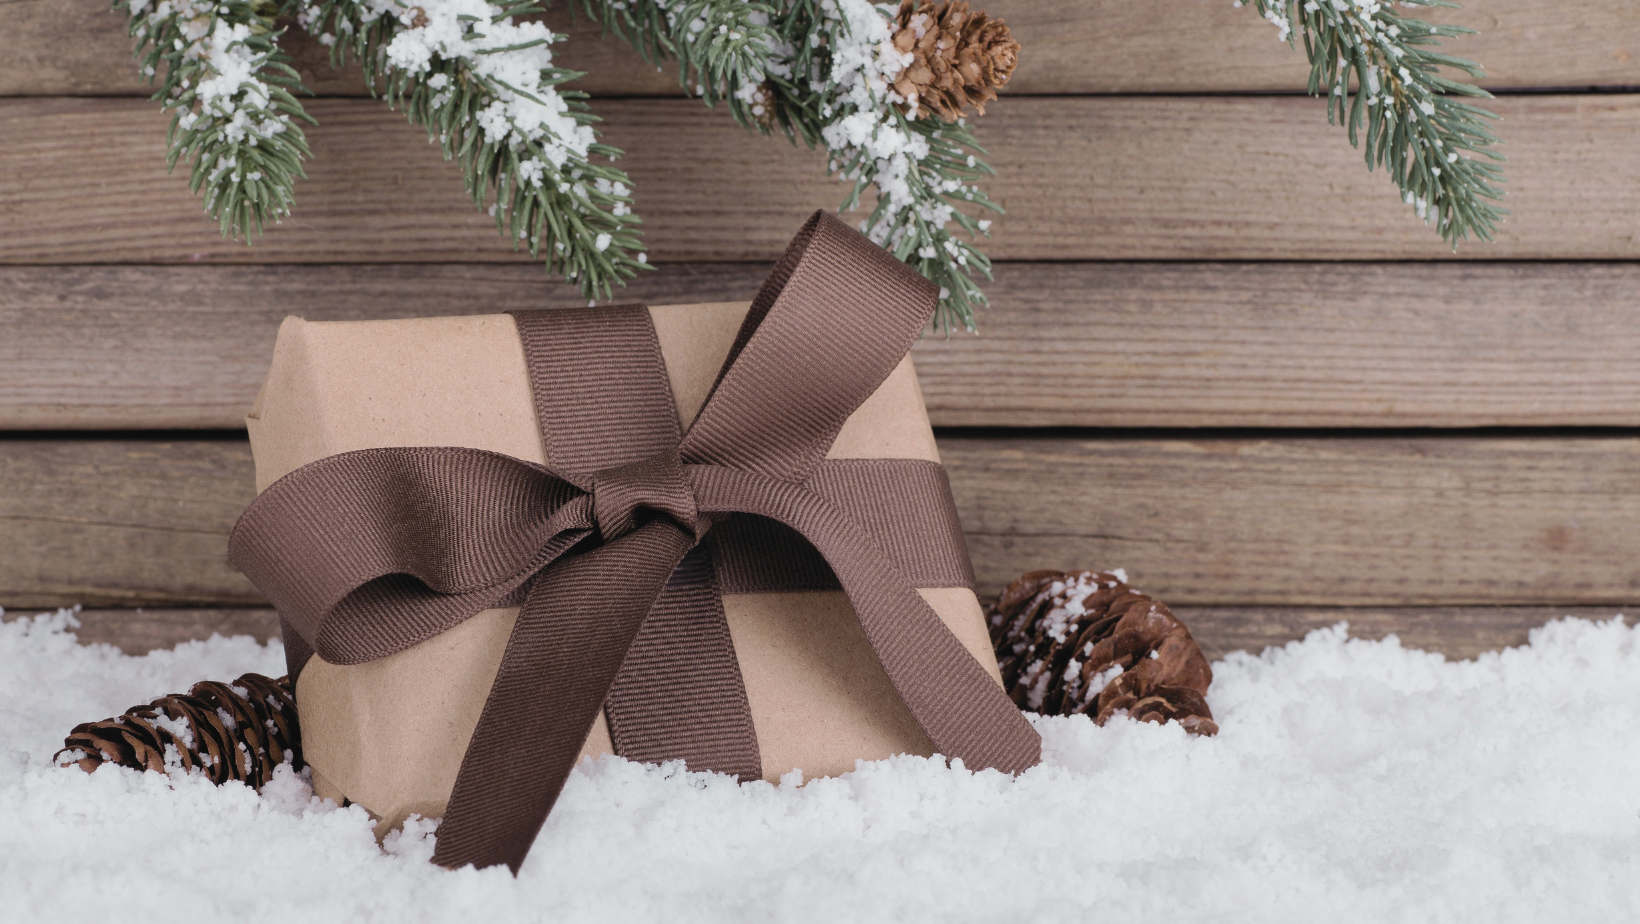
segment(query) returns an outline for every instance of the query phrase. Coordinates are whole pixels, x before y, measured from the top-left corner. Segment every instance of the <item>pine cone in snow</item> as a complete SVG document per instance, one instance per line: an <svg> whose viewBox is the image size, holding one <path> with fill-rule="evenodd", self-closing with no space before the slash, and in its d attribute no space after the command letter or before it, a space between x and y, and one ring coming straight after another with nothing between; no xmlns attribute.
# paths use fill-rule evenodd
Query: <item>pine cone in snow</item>
<svg viewBox="0 0 1640 924"><path fill-rule="evenodd" d="M1211 668L1187 629L1166 606L1127 585L1124 578L1111 573L1035 571L1018 578L986 612L1006 691L1022 709L1048 714L1091 714L1101 726L1115 711L1124 710L1134 719L1163 723L1172 719L1194 734L1213 735L1219 730L1204 699L1212 678Z"/></svg>
<svg viewBox="0 0 1640 924"><path fill-rule="evenodd" d="M216 785L235 779L259 789L272 778L274 768L289 758L296 770L302 767L295 701L288 678L272 679L253 673L243 675L231 685L207 680L195 685L188 694L174 694L127 710L121 717L76 726L54 759L61 766L77 766L89 773L105 762L143 770L165 772L170 768L201 768Z"/></svg>
<svg viewBox="0 0 1640 924"><path fill-rule="evenodd" d="M985 101L996 99L996 90L1007 83L1016 65L1020 46L1002 19L991 20L984 12L971 12L966 0L949 0L938 5L929 0L902 0L895 24L893 41L897 51L913 54L913 61L899 73L893 88L906 100L906 113L920 115L931 112L951 122L964 115L970 104L983 116Z"/></svg>

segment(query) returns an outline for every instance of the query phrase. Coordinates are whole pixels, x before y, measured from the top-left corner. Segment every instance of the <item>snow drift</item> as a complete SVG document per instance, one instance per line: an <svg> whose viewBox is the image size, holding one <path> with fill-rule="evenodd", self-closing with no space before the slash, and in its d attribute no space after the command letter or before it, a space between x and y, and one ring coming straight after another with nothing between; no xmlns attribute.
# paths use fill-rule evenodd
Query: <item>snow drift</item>
<svg viewBox="0 0 1640 924"><path fill-rule="evenodd" d="M577 770L517 880L504 869L444 871L429 865L435 826L417 822L378 848L363 810L316 802L301 775L285 771L261 796L242 786L107 767L90 776L49 763L68 729L204 679L283 671L279 646L219 637L140 657L75 642L69 611L0 624L0 903L8 920L465 921L1260 921L1634 921L1640 914L1640 641L1623 622L1558 621L1532 633L1530 645L1460 663L1384 641L1349 640L1339 626L1257 656L1237 653L1216 664L1209 702L1223 729L1217 739L1191 738L1179 728L1116 719L1101 729L1085 717L1040 718L1045 762L1017 779L908 756L864 765L844 778L738 785L729 779L607 758Z"/></svg>

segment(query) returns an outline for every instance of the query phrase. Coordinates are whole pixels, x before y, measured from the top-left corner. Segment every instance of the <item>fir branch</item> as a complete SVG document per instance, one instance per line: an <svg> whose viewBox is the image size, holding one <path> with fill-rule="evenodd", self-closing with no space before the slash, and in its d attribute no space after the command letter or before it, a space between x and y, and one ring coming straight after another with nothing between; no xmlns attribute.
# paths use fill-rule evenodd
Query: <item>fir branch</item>
<svg viewBox="0 0 1640 924"><path fill-rule="evenodd" d="M494 214L499 231L555 271L576 282L587 299L610 298L613 288L648 267L631 209L630 180L623 171L591 159L616 160L623 152L596 141L584 94L558 88L582 74L552 66L551 44L560 39L539 22L516 22L516 17L540 10L533 2L491 3L484 0L424 0L414 7L391 0L307 0L299 13L303 27L331 46L333 63L341 64L350 53L361 60L369 86L440 143L445 157L460 163L473 204Z"/></svg>
<svg viewBox="0 0 1640 924"><path fill-rule="evenodd" d="M153 98L173 115L168 133L168 170L180 160L191 161L190 190L197 193L204 187L204 208L229 238L250 237L291 211L295 178L305 176L301 162L312 155L295 119L314 124L291 91L304 92L298 75L276 43L283 30L274 26L280 3L269 0L116 0L112 9L127 12L143 74L154 82L162 65L166 75Z"/></svg>
<svg viewBox="0 0 1640 924"><path fill-rule="evenodd" d="M1475 32L1465 27L1431 24L1395 13L1391 3L1377 0L1306 0L1300 9L1299 0L1252 0L1256 11L1277 26L1284 41L1297 43L1293 23L1296 18L1312 68L1308 89L1312 96L1327 92L1329 124L1346 124L1351 145L1363 149L1369 170L1384 165L1406 201L1425 222L1436 221L1441 235L1454 246L1471 235L1490 241L1506 210L1493 204L1502 198L1503 156L1490 149L1499 141L1484 121L1498 116L1454 97L1488 98L1492 95L1474 85L1442 76L1441 68L1452 68L1476 79L1484 75L1477 63L1430 50L1444 39ZM1457 8L1450 0L1400 0L1402 6Z"/></svg>
<svg viewBox="0 0 1640 924"><path fill-rule="evenodd" d="M909 120L895 112L905 131L923 136L930 152L910 178L912 207L891 215L892 198L882 196L864 228L873 238L884 237L893 253L941 287L940 305L931 324L947 335L956 328L975 333L974 309L989 303L974 277L992 279L990 259L971 242L988 235L992 219L976 218L955 206L970 205L999 214L1003 212L972 180L995 172L979 158L987 154L974 139L963 121L948 123L932 116ZM950 231L952 221L968 236L963 240Z"/></svg>
<svg viewBox="0 0 1640 924"><path fill-rule="evenodd" d="M893 7L879 7L865 0L776 0L765 4L723 0L581 0L586 10L652 60L677 59L684 84L710 104L724 100L741 125L766 134L779 130L794 142L827 150L829 170L852 187L838 209L849 212L874 188L877 202L860 230L942 287L933 326L938 330L973 329L973 311L987 302L974 277L990 278L990 261L970 240L988 233L990 220L974 218L968 211L1002 212L974 183L992 171L964 121L948 122L928 112L904 112L907 102L891 86L907 58L893 48Z"/></svg>
<svg viewBox="0 0 1640 924"><path fill-rule="evenodd" d="M776 38L769 43L771 61L764 86L769 110L759 126L766 134L777 125L794 144L800 141L812 149L824 144L820 131L826 121L819 111L823 105L823 92L830 69L829 47L824 46L823 14L820 0L783 0L775 22Z"/></svg>
<svg viewBox="0 0 1640 924"><path fill-rule="evenodd" d="M775 83L781 124L794 124L796 136L817 135L830 155L830 170L854 186L839 210L851 211L869 187L877 190L877 204L860 229L941 287L933 328L949 334L954 329L974 330L974 309L988 303L974 276L991 279L990 260L971 242L989 231L990 220L973 217L969 210L1003 212L974 182L993 172L962 117L950 123L927 110L906 112L907 102L892 86L909 59L894 48L895 23L891 7L878 7L865 0L796 0L785 11L782 48L793 56L786 63L792 78ZM952 223L967 235L967 241L952 234Z"/></svg>

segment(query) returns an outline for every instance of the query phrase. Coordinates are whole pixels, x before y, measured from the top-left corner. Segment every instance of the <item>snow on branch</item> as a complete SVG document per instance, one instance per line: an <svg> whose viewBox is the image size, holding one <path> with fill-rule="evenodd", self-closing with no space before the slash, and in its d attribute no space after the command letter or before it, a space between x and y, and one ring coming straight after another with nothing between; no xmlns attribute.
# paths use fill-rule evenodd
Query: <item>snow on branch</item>
<svg viewBox="0 0 1640 924"><path fill-rule="evenodd" d="M605 296L645 266L626 174L610 165L622 152L597 141L583 94L559 88L581 74L554 66L551 46L562 38L538 22L517 20L519 16L540 11L532 2L495 4L481 0L418 0L414 6L397 0L306 0L298 11L302 26L332 48L337 64L350 53L361 59L368 83L441 144L445 157L460 162L469 194L477 206L490 208L499 230L553 270L576 282L589 300Z"/></svg>
<svg viewBox="0 0 1640 924"><path fill-rule="evenodd" d="M877 203L860 229L942 287L935 327L973 329L973 309L986 301L974 277L990 278L989 261L971 241L988 232L990 221L976 216L1001 210L974 183L992 172L961 115L947 119L894 88L917 55L895 44L903 29L913 28L920 40L935 18L931 4L874 4L864 0L582 0L582 7L609 30L627 38L649 61L675 59L683 86L711 106L722 100L738 123L757 132L781 131L793 140L827 150L829 170L851 185L839 211L853 210L865 195L875 190ZM969 38L987 19L960 2L941 6L955 38ZM993 68L984 78L1005 83L1012 64L999 77Z"/></svg>
<svg viewBox="0 0 1640 924"><path fill-rule="evenodd" d="M331 50L334 64L357 56L371 89L424 128L461 167L474 205L490 210L502 234L597 299L647 267L627 175L613 165L622 152L598 141L584 95L563 86L581 75L555 66L552 47L564 39L530 16L543 10L534 0L116 0L129 17L146 75L167 69L157 100L173 113L169 159L192 161L192 185L227 235L248 235L288 213L308 149L297 121L311 121L296 100L300 80L277 48L276 16L289 13ZM829 170L849 185L840 212L875 198L861 230L941 287L936 329L971 329L991 263L977 245L1001 210L978 185L992 171L967 122L970 105L980 113L1013 72L1019 48L1004 24L968 7L966 0L902 0L898 5L864 0L579 0L578 7L654 61L675 59L681 84L710 106L722 102L740 125L827 151ZM1460 100L1488 93L1442 74L1445 68L1480 77L1478 64L1434 51L1440 40L1472 31L1402 16L1381 0L1237 0L1251 3L1290 44L1302 37L1312 65L1310 92L1329 95L1329 120L1343 124L1371 168L1386 167L1409 205L1453 244L1472 235L1489 240L1504 214L1492 114ZM1453 6L1448 0L1403 0L1402 7Z"/></svg>
<svg viewBox="0 0 1640 924"><path fill-rule="evenodd" d="M986 301L972 274L990 278L990 261L969 241L987 232L991 221L978 219L957 207L965 204L994 212L1002 212L972 181L993 171L979 160L983 153L967 129L964 117L949 123L896 91L895 83L914 57L894 44L900 25L881 8L862 0L825 0L815 34L830 51L829 71L813 84L821 121L819 135L828 151L833 172L854 184L841 210L852 210L869 187L877 189L877 204L860 229L942 287L935 328L974 330L973 309ZM951 233L952 222L969 234L963 241Z"/></svg>
<svg viewBox="0 0 1640 924"><path fill-rule="evenodd" d="M190 189L197 194L204 187L204 206L228 237L249 237L290 212L295 178L305 176L301 164L311 154L296 120L313 122L290 91L300 88L300 78L274 43L280 33L274 22L280 4L270 0L119 0L113 8L127 12L143 75L153 82L163 65L166 74L154 98L173 115L168 138L168 167L183 159L191 162Z"/></svg>

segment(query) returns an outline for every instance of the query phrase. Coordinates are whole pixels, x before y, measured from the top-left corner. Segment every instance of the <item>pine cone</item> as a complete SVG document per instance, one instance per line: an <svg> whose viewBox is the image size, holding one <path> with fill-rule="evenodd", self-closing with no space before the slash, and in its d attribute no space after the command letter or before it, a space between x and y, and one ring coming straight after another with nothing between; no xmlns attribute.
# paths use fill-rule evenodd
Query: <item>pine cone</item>
<svg viewBox="0 0 1640 924"><path fill-rule="evenodd" d="M1019 707L1045 714L1092 714L1100 726L1117 710L1126 710L1134 719L1163 723L1172 719L1194 734L1213 735L1219 730L1204 699L1213 675L1210 666L1186 627L1167 608L1110 573L1035 571L1016 579L987 610L991 635L1006 689Z"/></svg>
<svg viewBox="0 0 1640 924"><path fill-rule="evenodd" d="M973 105L982 116L985 102L996 98L996 90L1006 85L1016 65L1020 46L1002 19L991 20L984 12L970 12L966 0L950 0L937 6L930 0L903 0L897 16L893 41L897 51L913 54L913 61L900 72L893 89L906 100L904 111L913 119L927 110L951 122L966 114L966 106Z"/></svg>
<svg viewBox="0 0 1640 924"><path fill-rule="evenodd" d="M295 701L288 678L271 679L255 673L243 675L231 685L212 681L199 682L185 695L171 695L127 710L121 717L76 726L54 759L62 767L76 765L90 773L106 761L140 770L166 771L170 767L201 768L216 785L235 779L259 789L272 778L274 768L289 758L295 770L303 767Z"/></svg>

